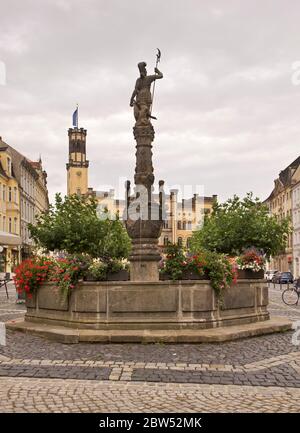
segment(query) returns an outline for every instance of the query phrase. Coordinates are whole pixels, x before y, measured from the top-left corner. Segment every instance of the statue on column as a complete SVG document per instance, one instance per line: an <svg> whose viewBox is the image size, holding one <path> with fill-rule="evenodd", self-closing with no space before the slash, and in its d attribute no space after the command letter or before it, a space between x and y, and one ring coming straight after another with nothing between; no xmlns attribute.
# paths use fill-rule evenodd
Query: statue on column
<svg viewBox="0 0 300 433"><path fill-rule="evenodd" d="M151 93L150 89L152 82L155 82L155 80L163 78L163 74L158 70L157 65L154 70L156 75L147 75L146 62L139 62L138 66L140 73L140 78L137 78L135 88L131 97L130 104L131 107L134 107L134 115L136 122L136 126L147 126L151 123L150 118L157 119L151 115L151 108L153 99Z"/></svg>

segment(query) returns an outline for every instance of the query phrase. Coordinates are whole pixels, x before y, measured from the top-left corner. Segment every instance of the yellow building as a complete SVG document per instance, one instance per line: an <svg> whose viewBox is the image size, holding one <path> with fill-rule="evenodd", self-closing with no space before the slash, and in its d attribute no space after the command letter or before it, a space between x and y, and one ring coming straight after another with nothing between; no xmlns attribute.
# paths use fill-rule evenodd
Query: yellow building
<svg viewBox="0 0 300 433"><path fill-rule="evenodd" d="M161 247L167 246L168 242L177 243L183 246L189 246L189 242L193 231L201 225L205 214L211 214L213 202L217 199L216 195L209 197L201 197L196 194L191 198L178 201L178 190L171 190L170 193L165 195L165 201L166 217L159 241ZM94 191L92 187L88 187L88 172L89 162L86 158L86 139L87 131L82 128L70 128L68 132L69 142L69 160L66 165L67 171L67 195L78 194L94 196L98 202L99 211L106 209L112 215L118 213L121 219L125 209L125 200L115 198L115 193L113 189L106 191ZM159 199L158 195L154 195L154 199L158 204Z"/></svg>
<svg viewBox="0 0 300 433"><path fill-rule="evenodd" d="M12 235L15 236L14 232L15 228L14 224L17 223L18 227L18 235L21 239L20 244L20 258L23 259L30 257L34 244L29 232L28 223L35 223L35 215L49 208L48 194L46 180L47 176L42 167L42 163L41 159L35 163L31 161L11 146L4 142L0 136L0 154L3 154L1 161L5 168L7 166L7 174L11 171L18 193L17 201L15 201L15 189L12 189L12 203L7 206L14 209L18 216L12 216ZM8 232L10 228L10 219L5 218ZM12 265L16 262L16 254L14 249ZM10 161L5 166L7 159L5 152L9 155ZM7 196L9 201L10 195L10 189L8 189Z"/></svg>
<svg viewBox="0 0 300 433"><path fill-rule="evenodd" d="M21 244L20 227L20 193L18 183L14 175L11 151L7 146L3 145L0 137L0 223L0 272L8 273L13 272L14 267L19 263L20 259Z"/></svg>

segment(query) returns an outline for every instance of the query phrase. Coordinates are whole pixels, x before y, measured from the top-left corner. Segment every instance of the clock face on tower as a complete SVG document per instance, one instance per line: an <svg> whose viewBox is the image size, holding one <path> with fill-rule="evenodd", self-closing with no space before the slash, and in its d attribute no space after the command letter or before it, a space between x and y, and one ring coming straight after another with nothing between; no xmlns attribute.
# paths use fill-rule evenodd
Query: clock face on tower
<svg viewBox="0 0 300 433"><path fill-rule="evenodd" d="M82 174L81 171L77 171L76 173L78 177L79 175L79 178Z"/></svg>

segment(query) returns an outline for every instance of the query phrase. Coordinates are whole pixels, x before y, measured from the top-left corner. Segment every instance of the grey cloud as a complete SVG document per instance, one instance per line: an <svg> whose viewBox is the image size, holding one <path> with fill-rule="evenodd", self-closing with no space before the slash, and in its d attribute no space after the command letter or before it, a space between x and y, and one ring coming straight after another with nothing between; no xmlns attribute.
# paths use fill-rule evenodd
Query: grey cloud
<svg viewBox="0 0 300 433"><path fill-rule="evenodd" d="M165 78L157 84L153 111L157 116L154 160L156 179L164 178L168 184L204 184L206 194L219 194L222 200L235 193L244 194L250 190L262 198L269 194L277 173L298 156L300 96L300 87L291 84L292 63L300 59L298 39L300 11L299 1L246 1L148 0L141 2L134 0L42 0L0 0L1 17L0 61L5 62L7 71L7 86L0 86L0 134L7 142L32 159L36 159L41 152L48 175L49 188L52 198L56 191L66 191L67 132L76 103L80 103L80 125L88 129L88 158L90 162L90 185L95 187L102 184L117 185L119 176L133 177L134 163L133 116L128 102L138 73L136 63L145 59L150 73L154 67L156 46L162 50L161 68Z"/></svg>

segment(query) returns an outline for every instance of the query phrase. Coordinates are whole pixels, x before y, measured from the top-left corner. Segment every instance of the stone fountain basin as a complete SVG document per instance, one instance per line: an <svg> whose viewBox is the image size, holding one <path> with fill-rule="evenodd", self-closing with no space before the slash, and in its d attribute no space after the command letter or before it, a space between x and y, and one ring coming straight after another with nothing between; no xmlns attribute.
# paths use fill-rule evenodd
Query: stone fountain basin
<svg viewBox="0 0 300 433"><path fill-rule="evenodd" d="M264 280L241 280L224 292L223 302L219 302L208 280L187 280L183 281L135 282L128 281L82 282L73 290L68 298L63 299L54 284L48 283L40 287L32 298L26 300L27 312L25 316L26 321L40 321L45 323L58 324L71 327L101 329L169 329L192 328L207 328L266 320L270 317L267 310L268 300L268 288Z"/></svg>
<svg viewBox="0 0 300 433"><path fill-rule="evenodd" d="M206 341L217 342L250 336L283 331L291 329L291 322L282 318L270 318L267 310L268 302L268 286L264 280L240 280L224 292L223 301L219 302L208 280L163 281L153 282L110 281L102 282L83 282L78 284L67 299L62 299L58 290L53 284L47 283L40 287L32 298L26 301L27 310L24 321L14 321L6 323L9 329L18 330L39 335L66 343L77 343L81 341L96 342L158 342L193 343Z"/></svg>

